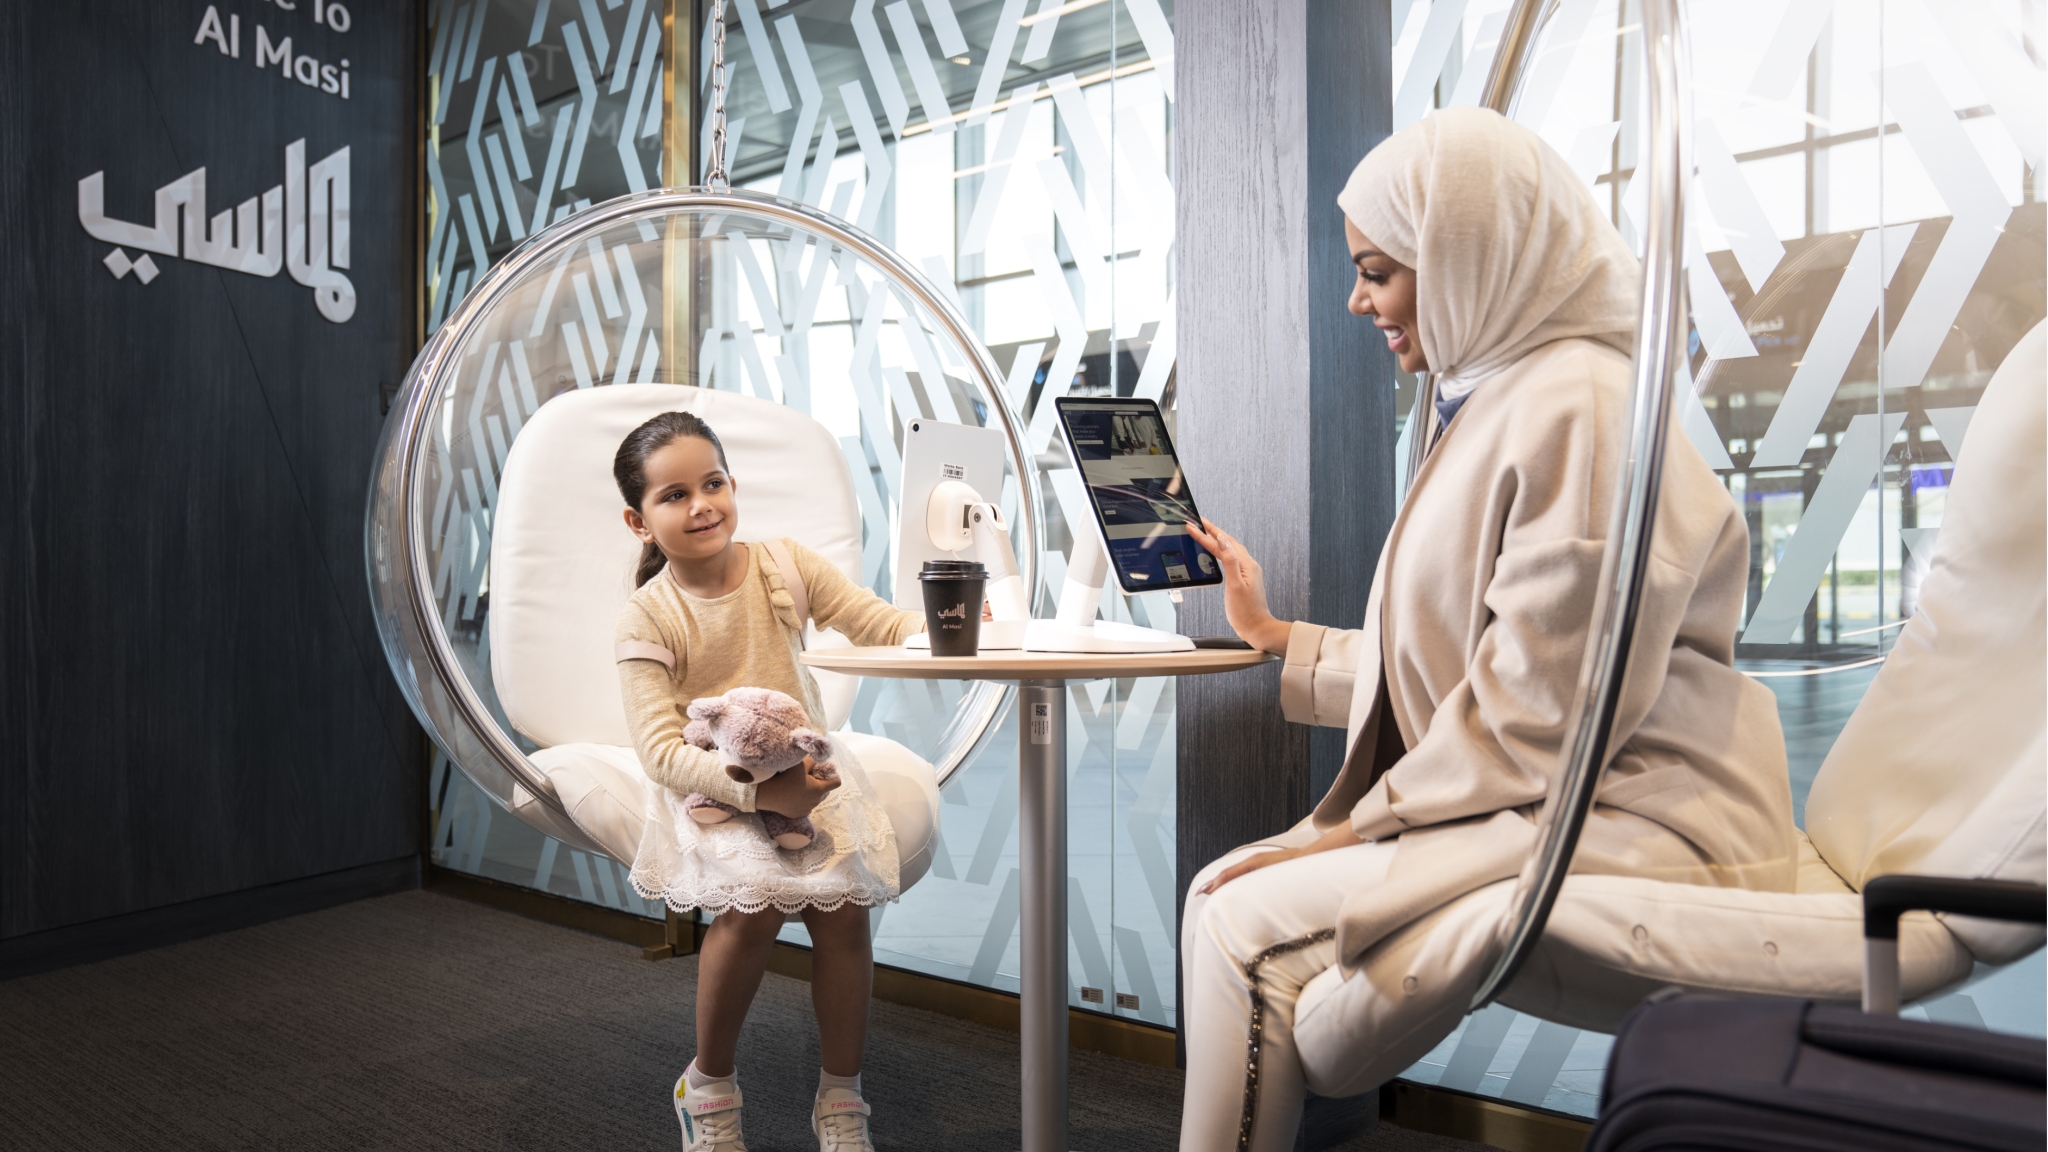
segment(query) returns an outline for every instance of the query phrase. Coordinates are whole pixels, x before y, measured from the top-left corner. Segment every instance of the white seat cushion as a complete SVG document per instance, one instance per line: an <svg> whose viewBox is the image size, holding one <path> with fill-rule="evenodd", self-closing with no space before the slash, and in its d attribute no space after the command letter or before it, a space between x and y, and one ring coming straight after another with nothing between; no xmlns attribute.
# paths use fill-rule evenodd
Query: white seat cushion
<svg viewBox="0 0 2048 1152"><path fill-rule="evenodd" d="M633 748L591 743L557 745L532 754L531 760L546 774L582 836L625 865L632 865L643 832L647 789L655 786L646 778ZM844 732L836 734L859 760L893 828L899 851L900 890L908 890L929 868L936 843L940 800L933 766L891 739L862 733Z"/></svg>
<svg viewBox="0 0 2048 1152"><path fill-rule="evenodd" d="M1664 987L1731 996L1796 996L1851 1004L1860 1001L1863 953L1861 897L1854 893L1770 893L1677 884L1620 876L1575 876L1567 880L1536 950L1501 999L1510 1006L1560 1023L1612 1032L1640 999ZM1907 1000L1923 996L1966 977L1974 965L1969 951L1932 916L1912 912L1902 922L1900 940L1901 990Z"/></svg>
<svg viewBox="0 0 2048 1152"><path fill-rule="evenodd" d="M616 615L634 590L631 577L641 546L622 521L623 504L611 474L612 459L627 433L663 411L690 411L706 421L721 439L736 482L742 540L787 537L803 543L858 581L863 529L849 469L831 432L799 411L756 398L675 385L615 385L563 393L543 405L518 433L504 467L492 534L489 601L492 685L512 727L542 746L584 743L631 745L612 651ZM845 723L858 681L816 672L832 728Z"/></svg>
<svg viewBox="0 0 2048 1152"><path fill-rule="evenodd" d="M2007 879L2042 884L2048 877L2048 839L2044 839L2048 679L2048 322L2021 338L1989 382L1968 427L1945 502L1938 540L1914 613L1817 775L1806 811L1807 829L1822 857L1856 889L1878 874L1911 873ZM1982 961L2002 964L2041 946L2041 928L1943 917Z"/></svg>

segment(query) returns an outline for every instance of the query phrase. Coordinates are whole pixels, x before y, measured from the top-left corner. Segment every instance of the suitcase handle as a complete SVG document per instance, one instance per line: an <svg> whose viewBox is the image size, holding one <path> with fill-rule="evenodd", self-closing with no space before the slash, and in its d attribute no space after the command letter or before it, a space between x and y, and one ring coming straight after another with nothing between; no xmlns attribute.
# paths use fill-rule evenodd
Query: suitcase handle
<svg viewBox="0 0 2048 1152"><path fill-rule="evenodd" d="M2007 881L1893 874L1872 878L1863 889L1865 952L1863 1011L1870 1013L1896 1016L1899 1008L1899 974L1897 946L1900 917L1907 911L1922 910L2009 921L2048 923L2048 889L2038 885Z"/></svg>

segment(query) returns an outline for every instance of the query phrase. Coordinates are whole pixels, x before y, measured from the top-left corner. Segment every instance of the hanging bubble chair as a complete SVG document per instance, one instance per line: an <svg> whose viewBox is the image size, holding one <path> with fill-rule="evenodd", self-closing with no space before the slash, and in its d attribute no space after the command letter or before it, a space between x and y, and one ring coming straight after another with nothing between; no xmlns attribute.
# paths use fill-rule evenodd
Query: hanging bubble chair
<svg viewBox="0 0 2048 1152"><path fill-rule="evenodd" d="M614 665L612 622L629 595L640 542L625 529L609 465L623 435L662 410L691 410L720 433L739 487L742 540L797 539L885 598L897 599L892 572L902 429L917 418L1001 429L1006 453L1002 498L1027 589L1036 588L1043 515L1029 457L994 361L950 296L863 230L799 202L725 187L720 130L708 187L641 192L598 204L535 235L510 253L461 302L416 358L381 440L367 523L367 562L382 645L410 705L438 747L495 802L551 837L631 863L630 836L606 835L594 777L637 773ZM867 682L817 673L832 726L897 749L938 785L975 756L1005 712L1010 688L988 683ZM811 629L809 647L846 642Z"/></svg>

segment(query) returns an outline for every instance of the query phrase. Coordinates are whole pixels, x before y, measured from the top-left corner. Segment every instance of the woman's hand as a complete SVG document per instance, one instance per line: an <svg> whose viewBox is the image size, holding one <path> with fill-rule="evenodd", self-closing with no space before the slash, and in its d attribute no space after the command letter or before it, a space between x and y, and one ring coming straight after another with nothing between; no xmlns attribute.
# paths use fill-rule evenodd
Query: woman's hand
<svg viewBox="0 0 2048 1152"><path fill-rule="evenodd" d="M1285 655L1292 624L1277 619L1268 608L1261 567L1241 543L1204 517L1200 527L1189 521L1186 527L1191 536L1214 556L1222 566L1226 618L1239 637L1256 648L1272 654Z"/></svg>
<svg viewBox="0 0 2048 1152"><path fill-rule="evenodd" d="M1198 891L1198 895L1210 894L1235 879L1256 870L1286 861L1363 843L1346 821L1311 844L1297 848L1278 849L1260 852L1226 869Z"/></svg>
<svg viewBox="0 0 2048 1152"><path fill-rule="evenodd" d="M1306 849L1277 849L1260 852L1224 870L1198 891L1198 896L1212 893L1231 881L1249 873L1284 861L1298 858L1308 853Z"/></svg>
<svg viewBox="0 0 2048 1152"><path fill-rule="evenodd" d="M773 812L792 819L800 819L807 816L833 790L841 786L837 776L820 779L813 774L814 762L808 755L802 764L780 772L757 786L755 801L757 810Z"/></svg>

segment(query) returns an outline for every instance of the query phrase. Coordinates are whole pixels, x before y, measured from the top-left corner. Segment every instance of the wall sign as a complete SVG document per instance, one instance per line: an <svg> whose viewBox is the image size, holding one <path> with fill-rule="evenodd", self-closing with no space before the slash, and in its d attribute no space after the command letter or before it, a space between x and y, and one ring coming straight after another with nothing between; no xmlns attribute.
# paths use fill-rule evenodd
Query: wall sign
<svg viewBox="0 0 2048 1152"><path fill-rule="evenodd" d="M106 171L96 171L78 180L78 219L88 235L116 246L100 260L117 281L132 275L146 286L162 272L151 254L183 259L269 279L288 269L292 281L311 289L319 315L334 323L345 323L355 314L356 292L344 270L350 266L350 149L346 144L308 166L303 137L284 147L282 183L241 201L233 209L209 216L206 167L199 167L155 189L153 223L144 225L111 218L105 212ZM265 23L254 24L254 66L259 69L277 68L276 76L342 99L350 99L349 60L328 64L304 53L295 54L290 34L274 39ZM242 15L231 12L224 23L218 5L208 4L191 43L234 61L242 57ZM337 33L347 33L354 21L345 5L313 0L311 19ZM297 12L299 0L268 0L284 12Z"/></svg>
<svg viewBox="0 0 2048 1152"><path fill-rule="evenodd" d="M356 296L349 278L338 270L349 266L349 147L343 147L307 168L305 140L299 139L284 149L284 182L217 215L208 217L206 170L203 166L155 190L155 224L143 225L111 219L104 213L104 170L78 181L78 219L90 236L117 245L102 261L118 281L132 272L145 286L160 273L149 253L182 258L256 276L273 277L288 266L292 280L312 289L320 315L335 323L347 322L355 312ZM141 249L140 258L131 259L123 246Z"/></svg>

